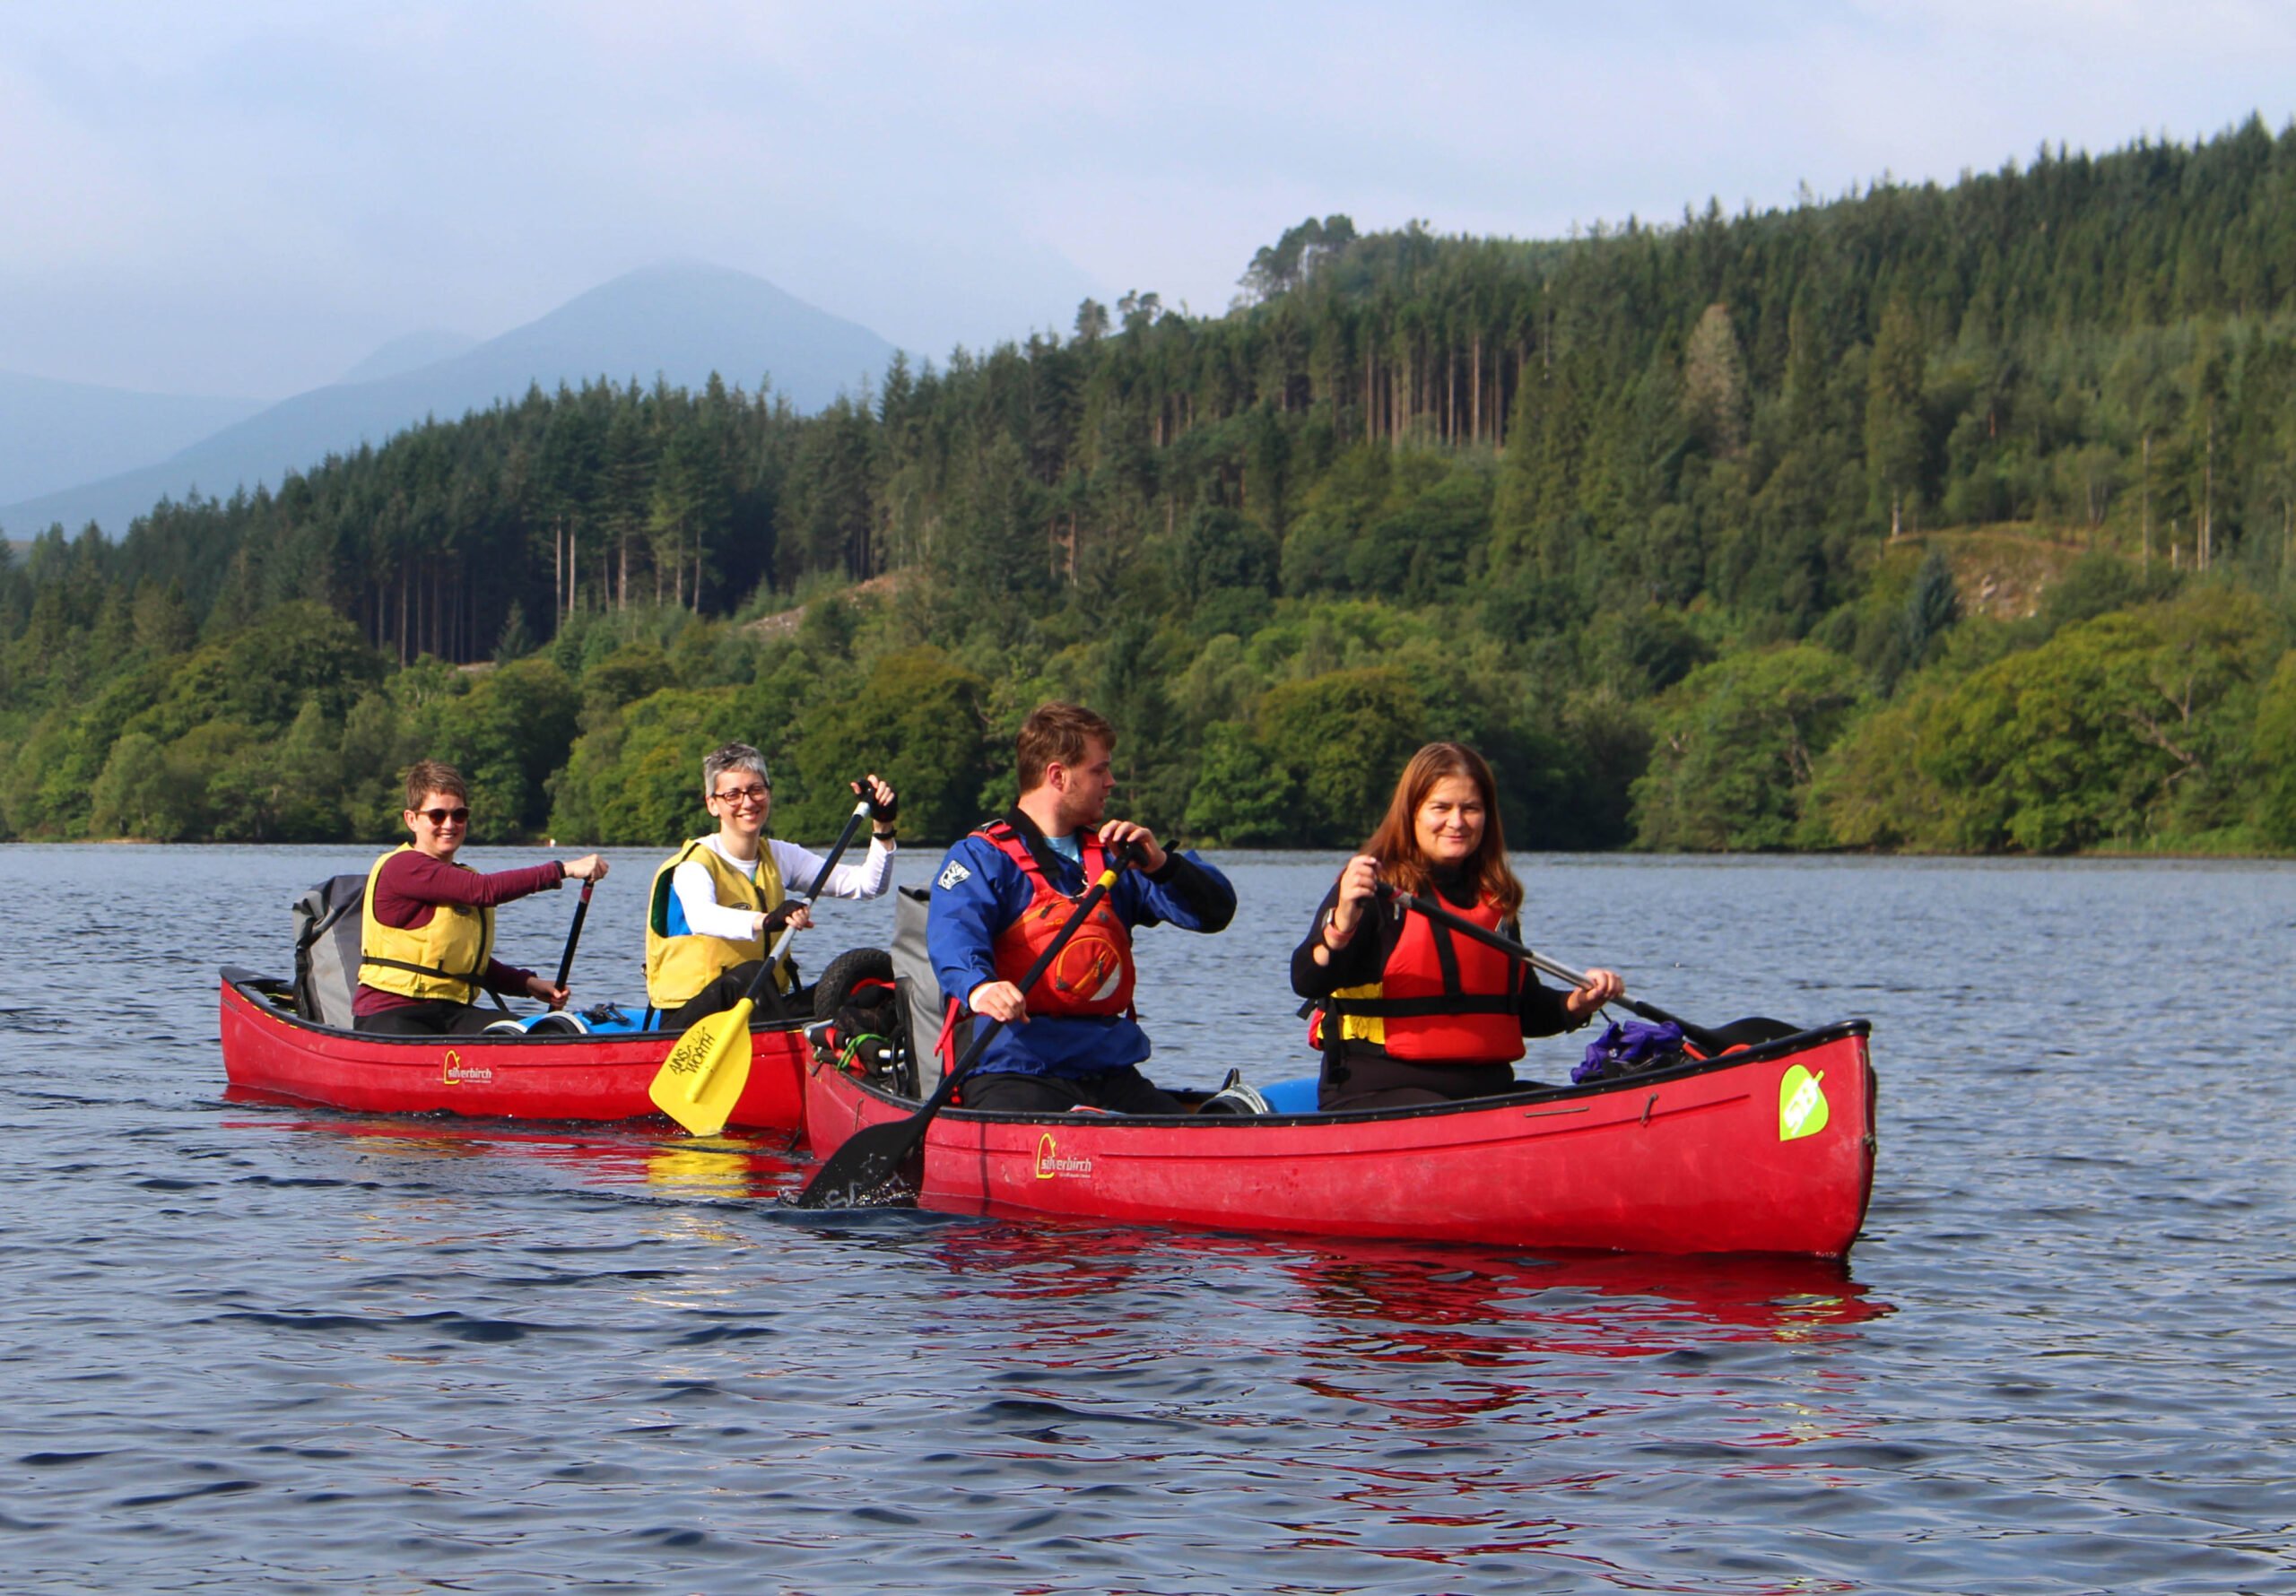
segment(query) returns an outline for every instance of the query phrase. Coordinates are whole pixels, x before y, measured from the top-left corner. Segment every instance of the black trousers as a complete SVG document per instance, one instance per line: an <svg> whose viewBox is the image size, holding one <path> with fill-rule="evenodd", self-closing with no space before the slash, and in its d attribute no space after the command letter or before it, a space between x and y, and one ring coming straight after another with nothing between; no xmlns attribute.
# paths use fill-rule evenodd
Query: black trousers
<svg viewBox="0 0 2296 1596"><path fill-rule="evenodd" d="M732 1009L745 993L761 967L762 960L750 960L729 968L678 1009L664 1012L658 1028L683 1031L701 1019ZM811 993L804 987L778 998L770 987L760 993L752 1019L769 1021L779 1018L811 1018Z"/></svg>
<svg viewBox="0 0 2296 1596"><path fill-rule="evenodd" d="M1510 1065L1427 1063L1395 1059L1375 1045L1350 1043L1335 1064L1327 1057L1319 1083L1318 1107L1323 1111L1411 1106L1470 1099L1506 1093L1531 1083L1517 1082Z"/></svg>
<svg viewBox="0 0 2296 1596"><path fill-rule="evenodd" d="M1179 1102L1148 1081L1135 1068L1127 1067L1082 1078L1074 1078L1000 1071L973 1074L962 1082L958 1091L960 1105L967 1109L1020 1114L1061 1114L1083 1106L1127 1114L1178 1114L1187 1112Z"/></svg>
<svg viewBox="0 0 2296 1596"><path fill-rule="evenodd" d="M407 1036L439 1036L475 1034L503 1016L500 1011L483 1009L446 1000L432 1000L355 1017L354 1030L377 1034Z"/></svg>

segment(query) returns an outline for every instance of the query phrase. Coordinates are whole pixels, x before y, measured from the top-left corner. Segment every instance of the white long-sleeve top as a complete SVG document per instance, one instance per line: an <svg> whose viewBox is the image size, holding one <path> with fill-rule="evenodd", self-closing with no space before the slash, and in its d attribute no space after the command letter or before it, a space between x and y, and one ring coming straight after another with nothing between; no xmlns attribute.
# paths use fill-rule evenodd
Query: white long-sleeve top
<svg viewBox="0 0 2296 1596"><path fill-rule="evenodd" d="M709 869L691 858L673 871L672 884L691 932L743 941L754 935L752 912L719 905ZM860 899L882 897L890 888L895 846L873 836L866 859L860 864L839 863L831 873L822 896ZM801 899L823 865L823 857L778 838L766 838L788 898ZM741 858L726 850L720 836L710 836L702 843L746 875L755 868L755 858Z"/></svg>

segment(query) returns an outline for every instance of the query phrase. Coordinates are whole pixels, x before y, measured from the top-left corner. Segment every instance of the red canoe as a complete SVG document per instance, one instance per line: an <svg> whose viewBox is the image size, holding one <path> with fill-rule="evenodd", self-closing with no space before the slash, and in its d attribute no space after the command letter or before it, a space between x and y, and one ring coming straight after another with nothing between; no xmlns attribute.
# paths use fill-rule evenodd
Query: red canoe
<svg viewBox="0 0 2296 1596"><path fill-rule="evenodd" d="M344 1031L310 1023L293 1012L287 984L227 967L221 982L221 1039L227 1077L232 1089L344 1109L397 1113L446 1113L533 1120L610 1121L659 1116L649 1099L648 1089L679 1034L662 1030L589 1035L396 1037ZM778 1028L753 1031L752 1072L728 1123L736 1127L794 1132L802 1120L802 1062L807 1051L796 1020Z"/></svg>
<svg viewBox="0 0 2296 1596"><path fill-rule="evenodd" d="M1408 1110L1239 1117L991 1115L949 1109L926 1133L920 1203L936 1209L1338 1236L1483 1243L1538 1248L1668 1253L1759 1253L1845 1257L1856 1239L1870 1198L1875 1155L1875 1091L1866 1020L1852 1020L1648 1076ZM830 1066L807 1065L804 1137L815 1158L826 1158L858 1128L905 1117L916 1106Z"/></svg>

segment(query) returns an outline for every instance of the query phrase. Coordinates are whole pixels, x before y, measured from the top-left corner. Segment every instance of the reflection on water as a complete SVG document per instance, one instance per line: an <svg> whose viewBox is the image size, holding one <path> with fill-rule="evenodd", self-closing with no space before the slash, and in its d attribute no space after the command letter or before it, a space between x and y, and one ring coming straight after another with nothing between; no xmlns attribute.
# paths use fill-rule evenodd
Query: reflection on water
<svg viewBox="0 0 2296 1596"><path fill-rule="evenodd" d="M730 1149L691 1149L671 1145L648 1151L643 1161L643 1177L647 1186L661 1195L689 1199L719 1199L755 1201L771 1197L772 1184L760 1178L747 1158L726 1156Z"/></svg>
<svg viewBox="0 0 2296 1596"><path fill-rule="evenodd" d="M0 916L0 1131L14 1156L0 1258L0 1344L22 1349L1 1416L0 1586L11 1591L1240 1591L2296 1592L2285 1469L2296 1392L2284 1239L2296 1221L2289 1072L2257 1066L2252 1039L2296 1032L2285 963L2291 869L2271 866L1543 859L1526 862L1532 937L1570 963L1624 967L1643 994L1692 1018L1870 1016L1883 1087L1880 1172L1869 1229L1848 1269L1805 1261L1588 1257L1009 1221L894 1210L797 1214L777 1200L803 1176L780 1138L689 1144L642 1126L525 1126L339 1114L221 1098L213 967L284 967L285 903L313 880L365 862L320 850L0 849L0 894L12 903L146 901L154 878L197 915ZM1143 1002L1160 1078L1183 1086L1306 1071L1282 965L1336 860L1236 861L1243 911L1225 938L1144 937ZM607 887L594 904L577 978L599 998L634 991L640 934ZM2230 1047L2163 972L2196 968L2243 1001L2243 1045ZM553 958L564 920L505 915L506 958ZM825 909L829 948L883 940L876 905ZM57 958L100 1011L57 1001ZM1562 1038L1526 1066L1549 1072L1584 1040Z"/></svg>
<svg viewBox="0 0 2296 1596"><path fill-rule="evenodd" d="M1276 1258L1328 1319L1428 1327L1479 1326L1527 1311L1548 1338L1568 1335L1574 1325L1600 1325L1605 1333L1578 1349L1592 1356L1645 1356L1648 1349L1612 1333L1636 1317L1631 1302L1650 1302L1655 1323L1684 1310L1700 1321L1803 1340L1885 1313L1840 1262L1774 1257L1677 1258L1599 1254L1533 1258L1480 1246L1414 1245L1331 1237L1300 1257L1296 1241L1049 1222L958 1226L936 1236L935 1255L955 1274L989 1273L998 1291L1017 1299L1100 1293L1126 1286L1151 1245L1159 1258ZM457 1122L428 1117L344 1115L299 1106L299 1114L230 1123L237 1128L335 1136L360 1153L395 1158L517 1158L537 1160L585 1185L684 1199L770 1202L800 1187L813 1167L792 1150L790 1138L768 1133L691 1138L648 1125L526 1128L502 1122ZM1422 1338L1467 1360L1498 1345L1481 1338L1446 1340Z"/></svg>

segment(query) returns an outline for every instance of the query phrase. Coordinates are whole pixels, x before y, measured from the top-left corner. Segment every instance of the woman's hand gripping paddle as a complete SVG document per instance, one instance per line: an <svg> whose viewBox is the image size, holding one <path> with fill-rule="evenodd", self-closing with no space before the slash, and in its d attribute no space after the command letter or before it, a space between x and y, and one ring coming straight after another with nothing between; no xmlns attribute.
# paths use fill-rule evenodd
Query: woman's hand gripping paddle
<svg viewBox="0 0 2296 1596"><path fill-rule="evenodd" d="M1577 987L1586 984L1584 976L1507 937L1454 913L1428 898L1395 891L1382 885L1382 896L1389 895L1412 912L1418 913L1456 932L1513 956L1542 972ZM1658 1008L1622 995L1615 1002L1648 1022L1677 1025L1685 1037L1711 1057L1733 1045L1770 1039L1793 1033L1798 1028L1776 1020L1750 1019L1735 1022L1725 1031L1750 1033L1732 1036L1692 1024Z"/></svg>
<svg viewBox="0 0 2296 1596"><path fill-rule="evenodd" d="M929 1125L985 1052L987 1043L1002 1028L1002 1022L991 1019L978 1028L965 1052L917 1114L904 1120L864 1128L847 1140L819 1169L795 1200L795 1206L804 1209L857 1206L897 1175L922 1143ZM1052 941L1017 984L1024 995L1033 987L1116 882L1125 860L1120 858L1107 866ZM1121 854L1129 858L1130 849L1119 849Z"/></svg>
<svg viewBox="0 0 2296 1596"><path fill-rule="evenodd" d="M648 1096L656 1106L694 1135L714 1135L724 1128L747 1082L752 1054L749 1021L758 995L777 967L797 928L789 924L769 950L745 993L732 1009L695 1022L671 1050L651 1083ZM808 905L818 898L838 862L872 809L865 798L857 805L805 897Z"/></svg>

